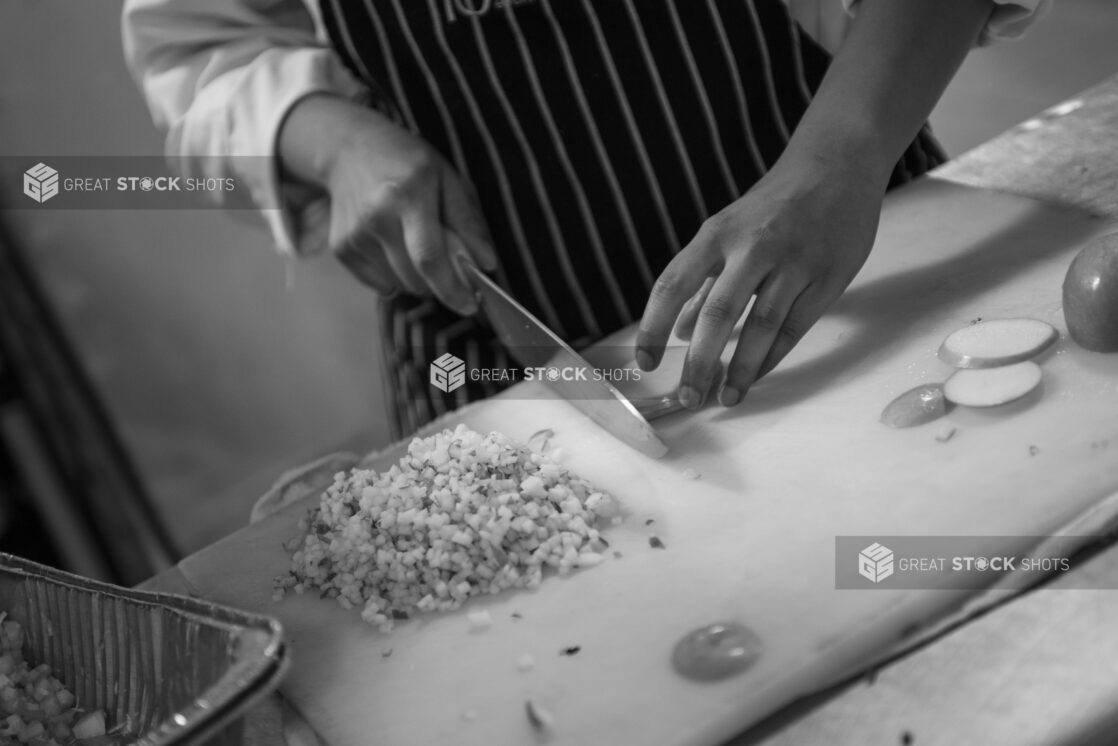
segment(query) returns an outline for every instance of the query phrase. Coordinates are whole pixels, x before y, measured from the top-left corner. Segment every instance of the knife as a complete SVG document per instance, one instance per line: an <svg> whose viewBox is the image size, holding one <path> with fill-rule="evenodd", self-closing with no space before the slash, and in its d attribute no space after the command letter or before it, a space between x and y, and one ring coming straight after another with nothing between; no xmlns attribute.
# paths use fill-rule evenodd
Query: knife
<svg viewBox="0 0 1118 746"><path fill-rule="evenodd" d="M472 261L464 260L458 263L476 293L479 305L486 315L500 340L520 364L528 368L595 370L593 366L485 274ZM582 380L572 381L544 376L540 379L574 406L614 436L639 451L653 458L664 457L668 449L639 408L608 381L589 376ZM644 403L650 418L667 415L683 408L674 394Z"/></svg>

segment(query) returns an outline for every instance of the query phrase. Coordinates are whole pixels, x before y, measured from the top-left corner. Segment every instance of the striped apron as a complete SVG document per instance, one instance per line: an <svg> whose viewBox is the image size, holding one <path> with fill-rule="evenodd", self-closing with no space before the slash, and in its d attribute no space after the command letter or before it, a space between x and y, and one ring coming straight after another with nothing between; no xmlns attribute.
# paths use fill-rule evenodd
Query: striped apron
<svg viewBox="0 0 1118 746"><path fill-rule="evenodd" d="M746 192L776 162L824 75L830 56L796 25L781 0L320 0L322 17L334 49L372 92L371 104L432 144L476 187L501 262L496 280L574 347L584 347L639 319L656 277L706 219ZM428 384L428 365L448 351L475 368L505 368L510 362L481 318L462 319L433 300L398 296L382 303L381 328L398 437L463 403L495 393L500 384L472 381L448 395ZM944 161L943 153L925 126L894 169L890 186L905 182Z"/></svg>

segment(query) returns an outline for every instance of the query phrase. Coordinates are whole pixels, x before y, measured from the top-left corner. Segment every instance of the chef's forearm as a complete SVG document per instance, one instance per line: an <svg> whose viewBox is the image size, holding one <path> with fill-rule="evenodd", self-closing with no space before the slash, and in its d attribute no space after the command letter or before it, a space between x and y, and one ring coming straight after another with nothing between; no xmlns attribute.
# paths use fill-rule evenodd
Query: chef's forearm
<svg viewBox="0 0 1118 746"><path fill-rule="evenodd" d="M794 134L788 149L788 156L856 164L884 187L893 167L929 115L940 96L977 39L994 6L986 0L862 0L857 17L813 101Z"/></svg>
<svg viewBox="0 0 1118 746"><path fill-rule="evenodd" d="M300 99L287 113L277 138L277 150L284 173L302 182L322 187L327 185L330 173L360 126L360 118L373 113L339 96L315 93Z"/></svg>

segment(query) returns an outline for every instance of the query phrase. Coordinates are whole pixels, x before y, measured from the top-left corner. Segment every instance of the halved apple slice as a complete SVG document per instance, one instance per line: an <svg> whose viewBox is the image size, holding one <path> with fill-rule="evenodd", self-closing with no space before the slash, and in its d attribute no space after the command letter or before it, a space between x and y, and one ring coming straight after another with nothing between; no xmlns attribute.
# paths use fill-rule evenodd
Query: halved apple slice
<svg viewBox="0 0 1118 746"><path fill-rule="evenodd" d="M946 338L939 350L939 357L945 362L957 368L991 368L1015 364L1035 357L1055 343L1059 337L1057 330L1049 324L1039 320L1023 318L982 321L955 331Z"/></svg>

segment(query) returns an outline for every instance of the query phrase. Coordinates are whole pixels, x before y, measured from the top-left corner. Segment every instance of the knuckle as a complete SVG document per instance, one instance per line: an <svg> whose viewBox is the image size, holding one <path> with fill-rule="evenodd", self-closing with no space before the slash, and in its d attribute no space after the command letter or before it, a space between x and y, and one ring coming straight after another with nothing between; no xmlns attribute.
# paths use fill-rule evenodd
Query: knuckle
<svg viewBox="0 0 1118 746"><path fill-rule="evenodd" d="M428 148L419 148L411 156L410 160L414 173L419 175L432 173L437 165L438 160L434 152Z"/></svg>
<svg viewBox="0 0 1118 746"><path fill-rule="evenodd" d="M439 254L435 250L430 247L423 247L416 250L413 255L413 261L417 269L424 274L429 274L442 267L442 260Z"/></svg>
<svg viewBox="0 0 1118 746"><path fill-rule="evenodd" d="M438 162L434 154L427 150L422 150L412 156L409 163L409 167L401 187L405 191L413 191L427 185L436 175L438 168Z"/></svg>
<svg viewBox="0 0 1118 746"><path fill-rule="evenodd" d="M720 324L735 321L735 305L733 299L720 296L710 296L699 312L699 317L705 322L709 324Z"/></svg>
<svg viewBox="0 0 1118 746"><path fill-rule="evenodd" d="M699 229L697 235L708 240L720 235L727 221L727 217L720 212L706 218L701 224Z"/></svg>
<svg viewBox="0 0 1118 746"><path fill-rule="evenodd" d="M327 244L328 251L344 263L352 259L354 253L354 249L351 240L347 237L339 237L331 234Z"/></svg>
<svg viewBox="0 0 1118 746"><path fill-rule="evenodd" d="M775 332L781 329L783 320L778 309L770 305L761 305L753 309L751 313L751 317L754 324L757 328L765 332Z"/></svg>
<svg viewBox="0 0 1118 746"><path fill-rule="evenodd" d="M426 150L420 150L410 156L404 168L391 179L380 184L374 192L372 199L374 205L394 206L421 193L428 188L437 177L440 164L434 155Z"/></svg>
<svg viewBox="0 0 1118 746"><path fill-rule="evenodd" d="M653 300L661 302L670 300L676 297L681 289L681 280L679 276L670 270L665 270L656 281L653 286L651 293Z"/></svg>
<svg viewBox="0 0 1118 746"><path fill-rule="evenodd" d="M386 182L376 187L370 194L370 208L366 216L366 222L375 223L383 213L397 205L402 195L399 185L395 182Z"/></svg>
<svg viewBox="0 0 1118 746"><path fill-rule="evenodd" d="M692 386L696 388L704 388L708 386L710 381L713 376L712 370L712 366L704 356L696 354L688 356L685 362L685 369L687 372L687 378Z"/></svg>
<svg viewBox="0 0 1118 746"><path fill-rule="evenodd" d="M345 263L349 263L358 259L363 253L365 244L359 231L352 231L347 234L331 238L328 248L339 260Z"/></svg>
<svg viewBox="0 0 1118 746"><path fill-rule="evenodd" d="M797 266L798 257L795 249L775 239L762 228L760 233L755 237L751 245L751 259L760 267L766 269L772 269L779 266Z"/></svg>
<svg viewBox="0 0 1118 746"><path fill-rule="evenodd" d="M366 210L361 216L350 232L350 240L358 249L378 243L383 230L389 223L389 211L387 206L374 205L371 209Z"/></svg>
<svg viewBox="0 0 1118 746"><path fill-rule="evenodd" d="M695 235L696 239L705 243L709 243L712 238L718 233L718 228L719 224L717 215L706 218L700 225Z"/></svg>
<svg viewBox="0 0 1118 746"><path fill-rule="evenodd" d="M732 237L734 232L726 230L724 218L716 215L703 222L697 232L690 246L696 252L714 262L724 262L723 256L728 248L734 243Z"/></svg>
<svg viewBox="0 0 1118 746"><path fill-rule="evenodd" d="M783 343L790 347L798 342L803 337L807 330L802 324L792 319L788 319L780 326L779 335Z"/></svg>

